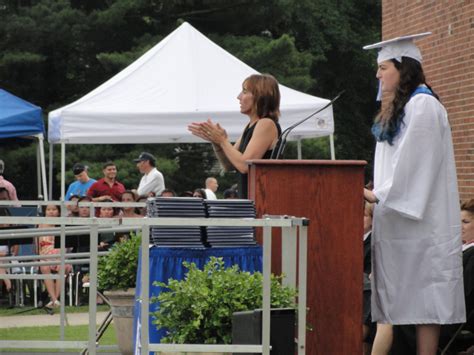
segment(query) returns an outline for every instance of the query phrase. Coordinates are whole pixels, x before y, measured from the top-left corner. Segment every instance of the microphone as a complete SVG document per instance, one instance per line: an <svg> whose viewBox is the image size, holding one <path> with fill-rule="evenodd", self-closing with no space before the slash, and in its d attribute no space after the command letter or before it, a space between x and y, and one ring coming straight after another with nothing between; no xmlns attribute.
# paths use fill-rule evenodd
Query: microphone
<svg viewBox="0 0 474 355"><path fill-rule="evenodd" d="M284 149L286 145L286 141L289 134L293 129L306 121L310 118L324 110L330 106L334 104L335 101L339 99L339 97L346 91L344 90L340 92L328 103L323 107L319 109L303 119L292 125L283 131L280 136L275 147L272 152L270 159L278 159L282 156Z"/></svg>

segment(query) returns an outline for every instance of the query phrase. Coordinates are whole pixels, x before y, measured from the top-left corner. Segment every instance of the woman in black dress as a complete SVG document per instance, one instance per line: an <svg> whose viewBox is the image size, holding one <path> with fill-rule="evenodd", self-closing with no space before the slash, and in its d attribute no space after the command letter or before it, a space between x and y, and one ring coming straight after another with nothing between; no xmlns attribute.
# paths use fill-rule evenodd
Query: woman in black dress
<svg viewBox="0 0 474 355"><path fill-rule="evenodd" d="M218 159L225 170L235 169L241 176L241 182L239 190L241 197L247 198L247 177L248 169L247 160L258 159L268 159L277 142L282 130L278 122L279 115L280 95L278 83L274 77L267 74L259 75L255 74L245 79L242 85L242 90L237 97L240 103L240 111L249 117L249 121L241 137L232 145L228 139L226 131L218 124L209 119L204 122L195 122L189 125L188 129L195 135L207 141L211 142Z"/></svg>

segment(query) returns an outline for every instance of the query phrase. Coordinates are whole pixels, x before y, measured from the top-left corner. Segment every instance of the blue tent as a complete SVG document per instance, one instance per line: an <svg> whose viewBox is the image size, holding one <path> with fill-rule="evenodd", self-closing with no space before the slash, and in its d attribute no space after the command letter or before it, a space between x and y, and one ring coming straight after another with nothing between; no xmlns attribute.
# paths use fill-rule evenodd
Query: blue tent
<svg viewBox="0 0 474 355"><path fill-rule="evenodd" d="M6 138L28 136L36 135L44 133L44 126L41 108L19 98L11 94L4 90L0 89L0 139Z"/></svg>
<svg viewBox="0 0 474 355"><path fill-rule="evenodd" d="M19 98L0 88L0 139L23 137L32 137L38 140L37 152L38 162L38 187L39 195L41 195L40 191L42 191L42 197L47 201L46 170L44 147L44 126L41 108Z"/></svg>

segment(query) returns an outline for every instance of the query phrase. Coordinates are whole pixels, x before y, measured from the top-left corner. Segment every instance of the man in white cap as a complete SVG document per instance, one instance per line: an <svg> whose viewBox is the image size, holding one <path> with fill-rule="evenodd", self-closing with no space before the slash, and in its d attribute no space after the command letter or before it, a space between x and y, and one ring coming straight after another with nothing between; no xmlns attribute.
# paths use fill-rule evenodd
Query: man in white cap
<svg viewBox="0 0 474 355"><path fill-rule="evenodd" d="M451 133L446 111L431 88L427 85L421 64L422 57L413 40L430 34L425 33L417 35L406 36L364 47L364 49L379 48L377 77L380 81L382 92L387 101L376 118L372 130L377 142L374 164L374 191L364 190L366 200L377 204L374 211L372 242L373 267L372 276L372 319L378 323L393 324L416 324L417 354L436 354L440 328L440 324L463 323L465 319L461 250L459 198Z"/></svg>
<svg viewBox="0 0 474 355"><path fill-rule="evenodd" d="M140 173L144 174L141 180L137 190L133 190L135 191L139 197L160 196L161 193L165 188L164 178L161 172L158 171L155 166L156 162L155 157L151 154L146 152L142 152L137 159L134 160Z"/></svg>

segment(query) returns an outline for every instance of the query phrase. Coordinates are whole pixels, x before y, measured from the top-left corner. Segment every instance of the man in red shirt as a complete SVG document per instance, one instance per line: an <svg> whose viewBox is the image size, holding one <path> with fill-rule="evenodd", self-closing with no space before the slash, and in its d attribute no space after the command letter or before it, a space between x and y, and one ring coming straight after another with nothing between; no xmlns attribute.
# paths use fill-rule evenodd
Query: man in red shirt
<svg viewBox="0 0 474 355"><path fill-rule="evenodd" d="M89 189L87 193L87 196L91 197L93 202L98 202L111 199L115 201L120 201L122 193L125 191L124 185L116 180L117 169L114 163L109 161L103 165L103 171L104 177L95 182Z"/></svg>

